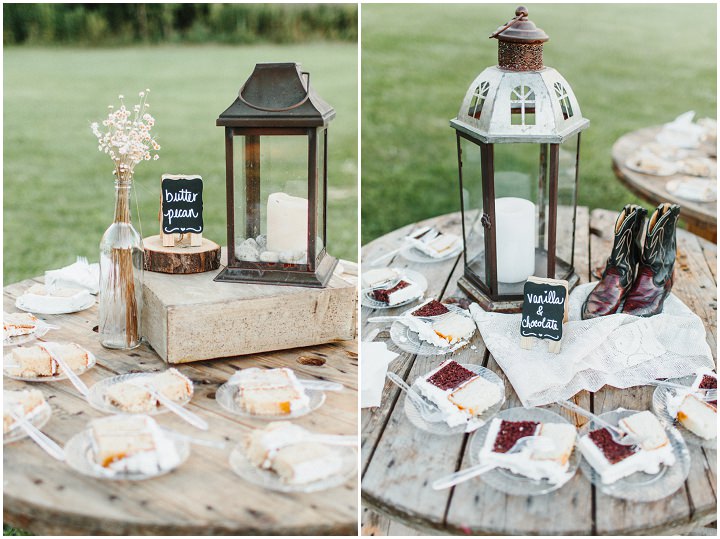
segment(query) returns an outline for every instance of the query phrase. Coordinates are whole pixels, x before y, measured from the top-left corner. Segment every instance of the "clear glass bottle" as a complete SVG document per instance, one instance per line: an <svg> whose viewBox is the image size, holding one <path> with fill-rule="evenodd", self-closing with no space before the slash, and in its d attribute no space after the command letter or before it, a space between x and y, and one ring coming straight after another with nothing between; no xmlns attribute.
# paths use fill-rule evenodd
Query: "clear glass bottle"
<svg viewBox="0 0 720 539"><path fill-rule="evenodd" d="M144 255L142 239L131 223L130 214L130 196L132 185L132 180L115 181L116 194L115 217L113 222L103 235L100 246L99 333L103 347L115 349L131 349L140 345L142 337L142 294Z"/></svg>

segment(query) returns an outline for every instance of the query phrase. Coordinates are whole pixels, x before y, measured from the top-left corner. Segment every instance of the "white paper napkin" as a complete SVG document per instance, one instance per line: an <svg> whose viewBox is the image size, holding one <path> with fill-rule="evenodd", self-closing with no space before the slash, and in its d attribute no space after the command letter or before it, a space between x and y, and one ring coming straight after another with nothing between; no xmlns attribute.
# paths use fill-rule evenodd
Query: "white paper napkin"
<svg viewBox="0 0 720 539"><path fill-rule="evenodd" d="M508 378L524 406L539 406L561 400L566 400L582 390L596 391L605 385L621 388L636 386L638 380L677 377L692 374L700 368L715 368L701 319L673 294L666 299L662 313L649 318L637 317L622 313L588 320L581 320L581 306L596 283L589 283L578 287L571 293L569 307L569 322L564 325L562 347L559 354L549 353L546 341L536 342L532 350L525 350L520 347L520 314L485 313L478 305L471 306L471 311L487 347Z"/></svg>
<svg viewBox="0 0 720 539"><path fill-rule="evenodd" d="M400 355L387 349L387 345L383 342L361 342L361 358L360 365L361 387L360 399L362 408L380 406L383 388L385 384L387 370L389 363Z"/></svg>
<svg viewBox="0 0 720 539"><path fill-rule="evenodd" d="M55 270L50 270L45 272L45 283L49 291L59 288L75 288L84 289L93 294L97 294L99 290L100 271L98 263L88 264L87 260L83 257L77 257L77 261L71 265Z"/></svg>

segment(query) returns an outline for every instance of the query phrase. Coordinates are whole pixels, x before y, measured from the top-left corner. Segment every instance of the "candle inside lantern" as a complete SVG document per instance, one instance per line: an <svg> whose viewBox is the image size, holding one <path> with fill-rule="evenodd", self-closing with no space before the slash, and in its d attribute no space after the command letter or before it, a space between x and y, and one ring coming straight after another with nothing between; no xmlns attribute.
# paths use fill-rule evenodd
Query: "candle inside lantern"
<svg viewBox="0 0 720 539"><path fill-rule="evenodd" d="M499 282L508 283L515 283L524 281L535 272L535 242L536 238L535 205L530 201L522 198L508 197L495 200L496 228L497 276Z"/></svg>
<svg viewBox="0 0 720 539"><path fill-rule="evenodd" d="M267 205L267 250L276 252L289 251L295 252L300 251L305 252L307 248L308 222L308 199L293 196L280 192L269 195Z"/></svg>

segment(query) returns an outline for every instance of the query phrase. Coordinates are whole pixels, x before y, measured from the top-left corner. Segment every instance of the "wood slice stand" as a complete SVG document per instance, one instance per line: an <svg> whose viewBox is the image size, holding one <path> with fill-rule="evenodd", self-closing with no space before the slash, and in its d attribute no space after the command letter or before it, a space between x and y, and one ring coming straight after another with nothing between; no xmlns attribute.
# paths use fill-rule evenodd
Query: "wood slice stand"
<svg viewBox="0 0 720 539"><path fill-rule="evenodd" d="M159 234L143 239L145 253L144 266L145 270L159 273L182 274L188 274L201 273L216 270L220 264L220 246L203 237L200 246L178 247L164 246Z"/></svg>

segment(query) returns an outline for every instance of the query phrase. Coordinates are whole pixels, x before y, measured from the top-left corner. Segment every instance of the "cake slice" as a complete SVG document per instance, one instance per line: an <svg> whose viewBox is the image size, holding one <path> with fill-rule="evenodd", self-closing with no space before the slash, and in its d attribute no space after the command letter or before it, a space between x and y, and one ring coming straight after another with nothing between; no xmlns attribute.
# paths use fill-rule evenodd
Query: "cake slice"
<svg viewBox="0 0 720 539"><path fill-rule="evenodd" d="M40 319L29 313L4 313L3 318L4 334L4 338L14 337L33 333L36 329Z"/></svg>
<svg viewBox="0 0 720 539"><path fill-rule="evenodd" d="M256 415L286 415L308 406L309 399L292 370L287 368L269 369L250 368L239 371L231 378L230 383L239 385L235 398L239 406L248 413Z"/></svg>
<svg viewBox="0 0 720 539"><path fill-rule="evenodd" d="M251 462L257 467L275 472L288 484L304 484L320 480L339 472L342 467L342 460L334 448L325 444L303 441L310 433L306 430L285 421L279 421L268 424L264 429L254 430L248 438L246 453Z"/></svg>
<svg viewBox="0 0 720 539"><path fill-rule="evenodd" d="M398 272L391 268L379 268L377 269L369 270L362 273L362 282L364 288L375 288L387 283L390 283L398 278Z"/></svg>
<svg viewBox="0 0 720 539"><path fill-rule="evenodd" d="M385 289L381 288L372 291L372 295L375 300L390 306L394 306L407 301L421 297L423 293L422 289L414 283L406 279L403 279L393 286Z"/></svg>
<svg viewBox="0 0 720 539"><path fill-rule="evenodd" d="M29 310L38 312L50 309L61 311L70 311L75 310L89 303L92 297L89 291L85 289L57 287L51 291L44 284L35 284L28 289L22 297L23 307Z"/></svg>
<svg viewBox="0 0 720 539"><path fill-rule="evenodd" d="M45 343L41 345L14 348L12 352L13 365L8 366L6 370L13 375L31 378L38 377L52 376L58 373L62 373L62 369L49 353L48 348L56 355L66 362L69 367L76 373L86 369L90 362L90 356L88 352L77 344Z"/></svg>
<svg viewBox="0 0 720 539"><path fill-rule="evenodd" d="M432 328L435 333L450 344L453 345L463 340L467 340L471 338L475 332L476 325L473 319L458 313L452 312L443 317L439 320L432 323Z"/></svg>
<svg viewBox="0 0 720 539"><path fill-rule="evenodd" d="M94 420L90 424L93 461L102 468L117 472L152 474L173 468L179 464L180 457L172 440L158 426L151 417L140 415L117 415Z"/></svg>
<svg viewBox="0 0 720 539"><path fill-rule="evenodd" d="M426 232L422 234L408 237L408 242L414 247L425 254L433 258L441 258L449 254L458 250L461 244L461 240L459 236L453 234L434 231L434 233L430 232Z"/></svg>
<svg viewBox="0 0 720 539"><path fill-rule="evenodd" d="M104 395L108 402L126 412L138 413L152 411L160 405L159 401L144 387L145 383L151 386L157 391L172 401L179 402L191 397L193 393L192 382L174 367L162 372L137 379L129 379L123 382L108 387Z"/></svg>
<svg viewBox="0 0 720 539"><path fill-rule="evenodd" d="M29 390L3 390L3 433L6 433L15 427L16 422L11 413L14 412L22 415L25 419L30 420L49 407L41 391L34 389Z"/></svg>
<svg viewBox="0 0 720 539"><path fill-rule="evenodd" d="M467 424L471 419L479 416L486 410L501 400L502 394L499 387L452 360L446 360L437 368L417 379L415 385L420 393L437 405L444 415L445 422L451 427Z"/></svg>
<svg viewBox="0 0 720 539"><path fill-rule="evenodd" d="M667 409L669 414L676 418L685 428L704 439L715 439L717 435L717 401L705 401L700 399L698 389L717 389L717 375L710 371L698 373L688 392L682 392L668 398Z"/></svg>
<svg viewBox="0 0 720 539"><path fill-rule="evenodd" d="M562 483L568 479L569 460L575 445L576 431L575 426L565 423L543 423L535 421L513 421L494 418L489 426L487 435L479 456L480 462L507 469L517 474L536 480L546 479L552 484ZM543 436L543 443L529 444L516 449L517 442L525 437Z"/></svg>
<svg viewBox="0 0 720 539"><path fill-rule="evenodd" d="M662 465L670 466L675 463L675 455L663 428L656 417L648 411L644 411L627 417L619 422L621 427L640 441L638 445L622 445L614 441L610 432L606 429L598 429L591 431L580 439L579 447L584 457L600 476L603 483L610 484L637 472L643 472L649 474L658 474Z"/></svg>

